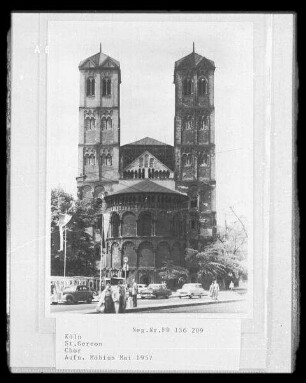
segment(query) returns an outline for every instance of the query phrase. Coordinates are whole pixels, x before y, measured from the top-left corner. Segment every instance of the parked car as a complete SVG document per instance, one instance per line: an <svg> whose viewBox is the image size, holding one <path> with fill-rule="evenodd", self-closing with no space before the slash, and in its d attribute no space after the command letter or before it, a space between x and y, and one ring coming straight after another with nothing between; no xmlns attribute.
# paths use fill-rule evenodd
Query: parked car
<svg viewBox="0 0 306 383"><path fill-rule="evenodd" d="M161 284L150 284L150 285L142 290L140 294L141 298L160 298L158 297L168 298L171 294L171 290L168 289L165 285Z"/></svg>
<svg viewBox="0 0 306 383"><path fill-rule="evenodd" d="M78 285L80 286L74 285L76 286L71 286L67 288L63 291L62 301L69 304L76 303L80 301L86 301L87 303L91 303L93 299L93 293L88 287L83 285Z"/></svg>
<svg viewBox="0 0 306 383"><path fill-rule="evenodd" d="M186 283L188 284L184 284L181 289L177 290L177 291L179 298L186 297L192 298L194 296L199 296L200 298L205 295L207 295L201 284L197 283Z"/></svg>
<svg viewBox="0 0 306 383"><path fill-rule="evenodd" d="M147 285L145 284L137 284L138 288L138 291L137 298L141 298L141 293L145 288L146 290Z"/></svg>

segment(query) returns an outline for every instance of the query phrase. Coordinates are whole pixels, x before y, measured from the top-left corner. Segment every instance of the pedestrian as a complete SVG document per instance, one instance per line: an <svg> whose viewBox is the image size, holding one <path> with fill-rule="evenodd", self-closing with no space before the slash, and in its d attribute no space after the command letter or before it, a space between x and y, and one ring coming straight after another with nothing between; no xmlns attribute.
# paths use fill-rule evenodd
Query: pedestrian
<svg viewBox="0 0 306 383"><path fill-rule="evenodd" d="M58 295L56 286L52 281L51 283L51 304L57 304L59 299L58 300Z"/></svg>
<svg viewBox="0 0 306 383"><path fill-rule="evenodd" d="M234 285L233 281L231 281L229 287L230 290L232 291L234 287Z"/></svg>
<svg viewBox="0 0 306 383"><path fill-rule="evenodd" d="M219 283L218 285L217 280L215 280L213 286L213 290L212 299L217 300L218 300L219 288Z"/></svg>
<svg viewBox="0 0 306 383"><path fill-rule="evenodd" d="M132 291L132 287L129 283L127 286L127 308L132 308L133 306L133 300Z"/></svg>
<svg viewBox="0 0 306 383"><path fill-rule="evenodd" d="M133 279L132 288L132 295L133 303L133 307L137 307L137 298L138 290L138 286L135 280L136 279Z"/></svg>
<svg viewBox="0 0 306 383"><path fill-rule="evenodd" d="M118 282L117 284L113 284L111 289L112 291L112 292L111 296L114 304L115 312L117 314L119 313L120 305L120 288Z"/></svg>
<svg viewBox="0 0 306 383"><path fill-rule="evenodd" d="M107 283L107 284L103 292L104 294L104 302L105 307L104 309L104 313L112 313L116 310L114 310L114 305L112 297L112 289L110 283Z"/></svg>
<svg viewBox="0 0 306 383"><path fill-rule="evenodd" d="M119 288L120 292L119 303L119 311L120 313L124 313L126 309L126 288L124 284L123 286L123 281L119 281Z"/></svg>
<svg viewBox="0 0 306 383"><path fill-rule="evenodd" d="M96 311L102 313L106 312L105 311L105 296L106 290L104 289L105 290L101 292L100 298L96 307Z"/></svg>
<svg viewBox="0 0 306 383"><path fill-rule="evenodd" d="M55 288L55 286L51 281L51 304L53 304L53 296Z"/></svg>
<svg viewBox="0 0 306 383"><path fill-rule="evenodd" d="M212 282L209 289L209 295L212 299L213 295L214 285L214 281L212 281Z"/></svg>

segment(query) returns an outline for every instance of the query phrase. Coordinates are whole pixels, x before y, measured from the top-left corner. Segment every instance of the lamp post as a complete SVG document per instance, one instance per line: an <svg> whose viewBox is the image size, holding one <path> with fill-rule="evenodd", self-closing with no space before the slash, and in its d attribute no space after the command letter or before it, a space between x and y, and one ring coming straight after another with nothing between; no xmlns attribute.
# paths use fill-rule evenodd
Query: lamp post
<svg viewBox="0 0 306 383"><path fill-rule="evenodd" d="M103 252L103 245L104 227L104 216L103 214L105 210L104 205L104 193L102 193L101 200L101 226L100 245L100 261L99 286L99 290L101 294L102 274L102 268L103 254L105 255L105 251Z"/></svg>
<svg viewBox="0 0 306 383"><path fill-rule="evenodd" d="M65 281L66 273L66 254L67 238L67 227L65 224L64 233L64 279Z"/></svg>
<svg viewBox="0 0 306 383"><path fill-rule="evenodd" d="M101 294L102 288L101 290L102 278L102 268L103 250L103 212L101 215L101 227L100 244L100 263L99 286L99 290Z"/></svg>

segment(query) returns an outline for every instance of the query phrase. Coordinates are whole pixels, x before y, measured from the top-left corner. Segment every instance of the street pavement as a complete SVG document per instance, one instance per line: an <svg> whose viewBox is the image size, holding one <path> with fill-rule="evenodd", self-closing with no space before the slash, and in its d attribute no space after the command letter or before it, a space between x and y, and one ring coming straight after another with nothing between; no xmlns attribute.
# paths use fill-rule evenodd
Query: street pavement
<svg viewBox="0 0 306 383"><path fill-rule="evenodd" d="M145 311L146 314L153 313L151 314L157 313L161 314L166 313L195 313L193 314L200 313L236 313L234 314L241 313L246 313L246 306L245 308L246 300L238 300L240 301L222 302L218 302L218 304L205 305L191 306L183 306L172 308L162 309L158 310L149 310L149 309Z"/></svg>
<svg viewBox="0 0 306 383"><path fill-rule="evenodd" d="M181 299L174 294L168 299L138 299L137 308L126 309L126 313L135 313L144 312L142 313L155 312L171 312L202 312L197 310L201 307L205 306L205 312L214 312L212 306L223 304L227 304L228 308L225 312L237 312L229 309L229 303L240 301L246 301L246 295L230 291L220 291L218 301L211 300L207 292L207 295L201 298L195 297L191 299L187 298L181 298ZM70 305L64 304L50 305L50 312L58 314L66 313L73 314L97 314L95 309L98 302L93 302L90 304L86 303L82 303Z"/></svg>

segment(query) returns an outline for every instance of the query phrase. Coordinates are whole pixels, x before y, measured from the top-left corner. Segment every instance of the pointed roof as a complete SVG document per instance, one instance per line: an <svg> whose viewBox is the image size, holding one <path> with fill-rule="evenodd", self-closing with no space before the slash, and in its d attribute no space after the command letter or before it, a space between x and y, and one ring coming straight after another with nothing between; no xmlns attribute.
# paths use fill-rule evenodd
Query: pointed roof
<svg viewBox="0 0 306 383"><path fill-rule="evenodd" d="M84 67L87 62L93 67L102 67L111 66L119 68L120 66L120 62L107 55L101 51L101 52L98 53L85 59L80 62L79 67L81 70L83 66Z"/></svg>
<svg viewBox="0 0 306 383"><path fill-rule="evenodd" d="M170 189L160 185L148 179L145 179L129 187L120 190L109 195L110 196L122 194L143 193L163 193L180 195L186 197L188 197L186 195L175 190Z"/></svg>
<svg viewBox="0 0 306 383"><path fill-rule="evenodd" d="M151 145L160 145L164 146L165 145L170 145L165 143L164 143L155 139L149 137L145 137L145 138L139 140L131 143L125 144L128 145L144 145L142 146Z"/></svg>
<svg viewBox="0 0 306 383"><path fill-rule="evenodd" d="M197 67L200 63L205 64L210 67L215 68L215 65L213 61L206 58L198 54L193 51L193 52L186 56L180 59L175 62L175 70L188 68L189 69L193 69Z"/></svg>

